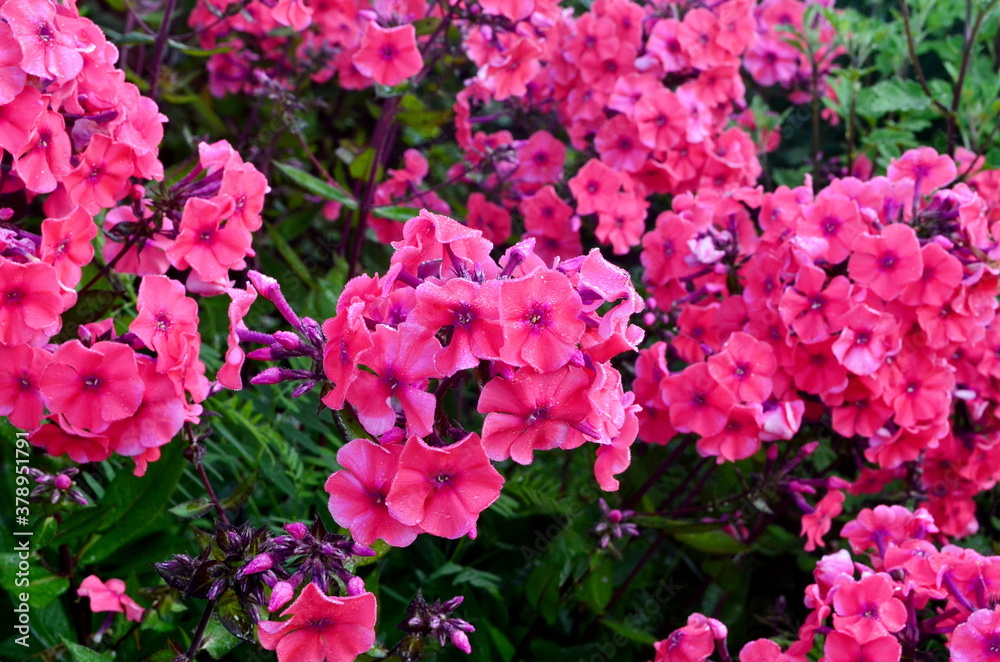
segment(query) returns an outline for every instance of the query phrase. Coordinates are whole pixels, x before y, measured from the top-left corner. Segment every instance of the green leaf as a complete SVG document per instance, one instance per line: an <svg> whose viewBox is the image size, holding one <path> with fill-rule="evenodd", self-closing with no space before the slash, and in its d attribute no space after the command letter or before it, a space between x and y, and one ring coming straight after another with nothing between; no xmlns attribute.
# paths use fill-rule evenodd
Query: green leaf
<svg viewBox="0 0 1000 662"><path fill-rule="evenodd" d="M50 572L43 567L38 557L30 555L28 559L21 559L18 553L5 553L0 555L0 584L9 596L18 596L22 593L27 593L29 597L28 603L32 609L44 609L69 588L69 581ZM23 573L22 561L28 565L27 574Z"/></svg>
<svg viewBox="0 0 1000 662"><path fill-rule="evenodd" d="M340 188L336 188L314 176L290 165L278 162L272 163L283 173L304 189L327 200L338 202L349 209L355 210L359 207L357 201L348 193Z"/></svg>
<svg viewBox="0 0 1000 662"><path fill-rule="evenodd" d="M220 502L220 505L226 510L233 510L242 506L252 494L256 485L257 473L254 469L239 483L231 495Z"/></svg>
<svg viewBox="0 0 1000 662"><path fill-rule="evenodd" d="M63 641L70 652L75 662L109 662L112 658L97 652L84 646L74 643L63 637Z"/></svg>
<svg viewBox="0 0 1000 662"><path fill-rule="evenodd" d="M210 49L204 49L189 46L181 42L171 39L167 41L169 46L187 55L197 57L209 57L216 54L226 53L233 50L233 46L221 46Z"/></svg>
<svg viewBox="0 0 1000 662"><path fill-rule="evenodd" d="M864 88L859 92L856 103L856 111L860 116L870 119L876 119L888 113L903 113L921 111L930 107L931 101L917 82L908 80L893 79L880 81L873 86Z"/></svg>
<svg viewBox="0 0 1000 662"><path fill-rule="evenodd" d="M610 557L605 555L601 557L593 567L591 572L580 588L581 597L593 610L599 614L603 613L613 594L613 584L612 579L615 566Z"/></svg>
<svg viewBox="0 0 1000 662"><path fill-rule="evenodd" d="M275 246L293 272L311 289L316 289L316 282L309 270L299 257L297 253L279 233L275 229L273 225L269 224L267 226L268 234L274 242Z"/></svg>
<svg viewBox="0 0 1000 662"><path fill-rule="evenodd" d="M240 644L240 640L229 632L226 629L218 619L213 618L206 628L205 634L202 645L202 650L206 650L213 659L219 659L225 655Z"/></svg>
<svg viewBox="0 0 1000 662"><path fill-rule="evenodd" d="M658 640L653 635L624 623L606 619L602 619L601 623L630 640L637 642L646 646L651 646Z"/></svg>
<svg viewBox="0 0 1000 662"><path fill-rule="evenodd" d="M749 551L749 547L721 530L706 532L675 532L671 534L675 539L695 549L712 554L726 555L731 556Z"/></svg>
<svg viewBox="0 0 1000 662"><path fill-rule="evenodd" d="M233 590L227 590L220 599L216 608L216 613L221 624L234 636L250 643L255 643L254 630L255 625L249 614L241 606Z"/></svg>
<svg viewBox="0 0 1000 662"><path fill-rule="evenodd" d="M212 503L207 497L200 497L182 503L169 509L170 513L184 519L191 519L200 517L209 512L212 508Z"/></svg>
<svg viewBox="0 0 1000 662"><path fill-rule="evenodd" d="M83 559L84 563L94 563L112 553L123 545L144 535L156 526L156 520L167 508L184 468L183 443L167 444L160 460L150 464L145 476L137 477L127 470L120 471L111 483L97 506L81 511L66 519L53 541L58 544L74 542L91 533L104 533L87 551Z"/></svg>
<svg viewBox="0 0 1000 662"><path fill-rule="evenodd" d="M419 215L420 210L416 208L397 206L379 206L372 209L372 214L377 217L397 221L407 221Z"/></svg>

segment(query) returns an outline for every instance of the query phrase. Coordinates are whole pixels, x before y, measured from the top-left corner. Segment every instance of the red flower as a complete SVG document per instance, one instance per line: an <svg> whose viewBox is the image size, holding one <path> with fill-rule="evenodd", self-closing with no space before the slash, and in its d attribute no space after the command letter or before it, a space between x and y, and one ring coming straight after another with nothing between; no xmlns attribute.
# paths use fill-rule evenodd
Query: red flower
<svg viewBox="0 0 1000 662"><path fill-rule="evenodd" d="M316 584L309 582L295 601L281 615L292 617L284 621L261 621L258 625L258 639L265 649L277 651L279 662L351 662L361 654L369 650L375 641L376 603L375 596L367 592L357 596L335 597L324 595Z"/></svg>
<svg viewBox="0 0 1000 662"><path fill-rule="evenodd" d="M499 496L504 479L491 465L478 435L472 433L460 441L445 447L431 447L418 437L409 437L401 455L399 468L386 501L392 517L407 525L416 525L432 535L453 539L466 535L476 538L476 521L480 512L489 507Z"/></svg>

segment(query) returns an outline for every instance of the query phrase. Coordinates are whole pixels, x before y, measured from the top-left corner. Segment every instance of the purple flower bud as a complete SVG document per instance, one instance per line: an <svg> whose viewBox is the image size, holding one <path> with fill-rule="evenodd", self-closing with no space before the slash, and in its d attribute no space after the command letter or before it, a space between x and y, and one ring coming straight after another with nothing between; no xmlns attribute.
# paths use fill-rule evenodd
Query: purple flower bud
<svg viewBox="0 0 1000 662"><path fill-rule="evenodd" d="M284 348L291 351L296 351L300 349L302 345L300 338L295 333L287 331L278 331L274 333L275 340Z"/></svg>
<svg viewBox="0 0 1000 662"><path fill-rule="evenodd" d="M53 483L56 488L60 490L66 490L71 487L72 481L70 477L63 474L58 474L54 479Z"/></svg>
<svg viewBox="0 0 1000 662"><path fill-rule="evenodd" d="M272 302L285 319L296 329L301 328L302 324L300 319L287 302L282 293L278 281L270 277L255 271L250 271L248 275L251 281L254 286L262 296Z"/></svg>
<svg viewBox="0 0 1000 662"><path fill-rule="evenodd" d="M347 583L346 588L348 596L354 596L363 594L366 591L364 581L359 577L354 576Z"/></svg>
<svg viewBox="0 0 1000 662"><path fill-rule="evenodd" d="M311 377L310 371L275 367L266 369L251 379L251 383L256 385L267 384L276 384L285 381L299 380Z"/></svg>
<svg viewBox="0 0 1000 662"><path fill-rule="evenodd" d="M472 650L468 637L465 632L458 630L451 631L450 639L453 645L464 653L467 654L471 654Z"/></svg>
<svg viewBox="0 0 1000 662"><path fill-rule="evenodd" d="M269 600L267 608L269 612L275 612L290 601L294 593L294 586L288 581L278 581L274 586Z"/></svg>
<svg viewBox="0 0 1000 662"><path fill-rule="evenodd" d="M273 565L273 559L268 553L263 553L258 555L239 571L239 576L243 576L262 572L270 569Z"/></svg>
<svg viewBox="0 0 1000 662"><path fill-rule="evenodd" d="M293 522L285 525L284 528L295 540L301 540L308 532L308 528L305 524L298 522Z"/></svg>
<svg viewBox="0 0 1000 662"><path fill-rule="evenodd" d="M369 557L376 556L376 552L368 546L355 542L353 542L351 549L351 553L356 556Z"/></svg>

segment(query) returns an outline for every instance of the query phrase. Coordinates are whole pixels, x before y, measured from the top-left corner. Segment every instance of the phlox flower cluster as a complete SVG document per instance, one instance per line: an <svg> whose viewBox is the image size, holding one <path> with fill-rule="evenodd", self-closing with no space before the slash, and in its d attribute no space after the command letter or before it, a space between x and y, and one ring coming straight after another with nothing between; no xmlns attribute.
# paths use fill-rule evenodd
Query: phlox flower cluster
<svg viewBox="0 0 1000 662"><path fill-rule="evenodd" d="M333 410L348 410L369 437L351 440L337 453L341 468L326 483L332 517L364 545L381 539L395 546L408 546L421 531L448 538L475 537L477 516L499 496L503 480L491 463L511 459L520 464L531 463L535 450L574 449L588 442L596 445L595 476L605 490L619 487L614 475L626 469L637 428L637 407L610 359L637 346L644 334L628 320L643 307L627 273L604 260L597 251L549 266L533 251L531 238L507 250L498 261L491 256L492 245L479 231L425 210L405 224L386 275L362 275L348 282L337 304L337 315L318 326L290 310L273 280L253 273L247 290L231 290L231 342L225 386L240 388L239 371L245 357L270 360L300 356L313 358L313 371L272 367L252 378L254 383L300 380L298 395L323 382L323 402ZM298 332L267 335L247 329L241 320L258 293L272 301ZM451 414L453 391L469 381L480 385L477 408L485 417L480 433L469 429L469 422ZM240 341L271 345L244 355Z"/></svg>
<svg viewBox="0 0 1000 662"><path fill-rule="evenodd" d="M797 432L826 428L859 444L866 460L878 468L865 470L851 490L871 493L905 474L907 464L922 459L924 469L915 488L927 495L926 507L944 533L961 536L977 530L972 495L992 487L1000 475L994 459L997 435L996 310L997 274L990 261L998 252L999 226L994 219L996 203L956 180L957 163L927 147L909 151L890 165L887 177L835 179L815 195L809 185L767 193L745 187L724 194L708 191L679 196L643 238L644 277L658 311L646 321L660 325L660 341L640 351L633 388L640 406L640 439L665 444L677 433L696 433L698 452L722 462L748 458L765 442L791 439ZM990 173L979 173L983 194L992 195ZM814 522L806 522L813 544L822 544ZM823 507L840 511L833 496Z"/></svg>
<svg viewBox="0 0 1000 662"><path fill-rule="evenodd" d="M75 5L43 0L34 2L5 2L0 5L0 134L0 149L13 160L9 173L5 167L4 192L21 191L26 200L43 193L51 194L45 201L46 215L60 219L71 215L77 207L90 216L111 207L130 191L130 178L163 179L163 167L157 156L166 118L159 113L155 101L142 96L136 86L125 81L125 72L114 67L119 52L92 21L80 15ZM8 210L6 220L24 213L21 208Z"/></svg>
<svg viewBox="0 0 1000 662"><path fill-rule="evenodd" d="M146 200L144 188L133 180L163 180L163 167L157 157L165 118L114 65L119 52L90 20L79 16L76 6L42 2L0 4L0 50L4 75L0 87L0 154L4 157L3 191L11 206L0 209L0 413L29 434L30 443L78 462L101 461L114 453L133 458L139 475L184 424L198 422L209 386L199 354L198 307L186 290L208 294L228 286L228 270L246 268L242 258L251 255L250 232L259 228L266 180L223 142L201 145L199 166L170 188L157 184L158 193ZM63 315L76 305L84 268L94 260L98 230L93 217L105 209L103 255L106 266L80 290L85 291L110 270L144 276L139 284L135 318L120 336L112 318L94 322L94 311L82 310L76 339L53 343L63 329ZM31 231L29 207L38 200L45 215L38 232ZM52 499L69 493L71 482L63 475L52 479ZM163 275L170 267L188 272L185 284ZM110 209L128 195L131 205Z"/></svg>
<svg viewBox="0 0 1000 662"><path fill-rule="evenodd" d="M167 583L187 597L217 601L231 599L238 602L250 621L244 624L227 623L235 635L249 640L255 633L263 648L276 651L282 662L349 662L370 649L375 640L376 598L352 571L355 556L374 556L372 550L341 535L329 533L318 520L310 526L297 522L286 524L285 535L272 535L264 528L254 528L247 524L237 527L217 522L215 535L208 547L198 556L179 554L164 562L155 564L156 570ZM261 609L276 615L272 620L261 619Z"/></svg>
<svg viewBox="0 0 1000 662"><path fill-rule="evenodd" d="M996 642L1000 639L1000 610L995 605L1000 573L1000 556L986 556L950 543L934 524L932 515L920 507L914 512L901 506L880 506L862 511L840 531L850 548L822 557L813 572L815 581L805 589L804 604L810 611L794 642L784 650L775 642L764 638L746 644L739 653L739 662L803 662L815 658L814 647L822 650L821 662L899 662L944 643L953 662L989 661L997 658ZM713 619L694 613L687 624L656 645L655 662L704 662L716 648L727 659L725 626Z"/></svg>
<svg viewBox="0 0 1000 662"><path fill-rule="evenodd" d="M598 240L622 255L640 244L652 195L728 189L754 184L761 170L751 132L757 125L746 106L741 66L761 85L796 88L798 102L812 98L812 85L823 86L834 55L832 30L820 13L806 13L809 3L796 0L733 0L696 7L677 3L638 3L627 0L600 0L578 15L555 0L492 0L475 4L451 3L446 9L423 2L305 3L299 0L236 2L209 0L192 12L190 24L199 29L204 48L227 44L235 48L212 56L209 66L214 94L251 92L285 75L289 39L281 28L288 25L301 35L295 61L319 84L336 75L339 87L396 86L418 75L438 53L440 27L457 26L463 50L474 70L454 104L456 141L464 157L449 169L448 182L476 189L465 197L465 222L497 245L511 237L516 214L522 216L525 235L536 238L536 250L547 262L580 254L580 230L585 221ZM402 167L375 188L375 205L407 204L448 215L449 205L423 185L428 163L416 150L408 150ZM545 129L518 136L506 128L490 131L490 124L511 113L538 113L563 126L573 148L591 156L564 185L567 146ZM393 221L372 215L366 221L384 244L400 240L401 226ZM813 31L822 45L811 62L793 36ZM423 20L437 21L438 31L418 37L413 24ZM779 135L759 136L768 149L775 149ZM335 203L326 209L331 217L341 211Z"/></svg>
<svg viewBox="0 0 1000 662"><path fill-rule="evenodd" d="M239 153L225 140L210 144L199 143L198 163L187 174L171 186L148 192L137 186L131 205L111 209L104 219L104 230L108 238L102 249L103 259L113 263L117 271L141 276L166 273L171 268L187 272L185 286L191 292L203 295L221 294L233 284L228 273L247 269L246 258L254 256L252 234L261 228L264 197L269 190L266 178L251 163L245 163Z"/></svg>
<svg viewBox="0 0 1000 662"><path fill-rule="evenodd" d="M757 38L744 56L743 66L758 85L766 87L778 85L790 91L789 98L793 103L803 104L813 99L814 78L818 94L833 96L833 90L826 83L825 78L834 66L833 60L844 51L833 46L835 31L819 12L809 13L809 7L831 9L834 3L830 0L799 2L795 0L766 0L755 7ZM813 53L802 40L808 26L816 42ZM824 112L824 116L832 121L837 118L834 114Z"/></svg>

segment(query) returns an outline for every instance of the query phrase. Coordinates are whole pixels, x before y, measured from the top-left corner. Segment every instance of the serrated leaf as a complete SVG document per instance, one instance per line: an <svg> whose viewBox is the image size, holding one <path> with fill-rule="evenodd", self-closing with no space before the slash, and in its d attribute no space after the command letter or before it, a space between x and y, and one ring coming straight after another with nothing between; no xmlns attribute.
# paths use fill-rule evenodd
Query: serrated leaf
<svg viewBox="0 0 1000 662"><path fill-rule="evenodd" d="M349 193L333 186L312 175L290 165L278 162L272 163L283 173L304 189L327 200L335 201L350 209L354 210L358 208L358 203Z"/></svg>
<svg viewBox="0 0 1000 662"><path fill-rule="evenodd" d="M927 109L932 102L917 82L896 79L881 81L870 87L862 89L858 94L855 109L858 115L870 119L876 119L888 113L903 113L921 111Z"/></svg>

